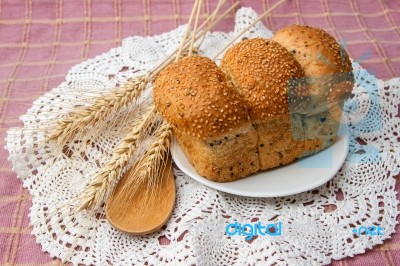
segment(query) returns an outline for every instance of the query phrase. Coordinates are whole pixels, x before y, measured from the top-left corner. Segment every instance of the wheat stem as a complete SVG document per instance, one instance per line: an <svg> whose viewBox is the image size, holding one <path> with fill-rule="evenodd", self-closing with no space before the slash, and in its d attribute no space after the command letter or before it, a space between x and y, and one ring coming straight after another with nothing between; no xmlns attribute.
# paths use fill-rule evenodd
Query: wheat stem
<svg viewBox="0 0 400 266"><path fill-rule="evenodd" d="M190 29L193 18L195 14L196 9L198 5L199 0L196 0L192 9L190 17L185 31L182 39L177 53L175 59L175 61L178 61L180 59L182 52L184 48L183 47L187 39Z"/></svg>
<svg viewBox="0 0 400 266"><path fill-rule="evenodd" d="M190 43L190 46L188 55L191 56L193 52L194 44L197 31L198 24L198 20L199 18L202 1L203 0L199 0L197 3L197 6L194 7L197 9L196 14L194 25L192 36Z"/></svg>
<svg viewBox="0 0 400 266"><path fill-rule="evenodd" d="M243 30L237 35L222 49L213 57L213 61L214 60L222 53L233 43L251 28L262 19L285 1L286 0L281 0L275 4L256 19L256 20Z"/></svg>
<svg viewBox="0 0 400 266"><path fill-rule="evenodd" d="M219 0L219 1L215 9L207 19L206 18L207 23L213 23L217 14L219 10L225 2L227 0ZM199 47L203 44L204 41L206 36L206 31L201 38L202 38L200 42ZM200 27L199 30L200 32Z"/></svg>

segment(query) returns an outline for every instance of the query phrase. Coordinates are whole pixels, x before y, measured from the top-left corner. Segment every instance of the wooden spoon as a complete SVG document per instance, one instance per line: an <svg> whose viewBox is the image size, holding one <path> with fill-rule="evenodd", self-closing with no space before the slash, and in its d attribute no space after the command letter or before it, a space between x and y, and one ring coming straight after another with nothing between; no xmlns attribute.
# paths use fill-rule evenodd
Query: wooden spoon
<svg viewBox="0 0 400 266"><path fill-rule="evenodd" d="M176 194L174 176L172 170L171 158L169 157L163 172L161 175L160 185L152 192L152 196L148 197L149 193L146 182L141 186L138 191L133 197L132 201L126 201L122 202L117 200L112 200L122 191L128 191L123 189L127 182L130 172L134 170L135 165L126 173L124 175L118 183L114 193L109 198L106 205L106 216L111 225L124 232L136 235L141 235L153 233L162 227L168 220L172 212L174 206Z"/></svg>

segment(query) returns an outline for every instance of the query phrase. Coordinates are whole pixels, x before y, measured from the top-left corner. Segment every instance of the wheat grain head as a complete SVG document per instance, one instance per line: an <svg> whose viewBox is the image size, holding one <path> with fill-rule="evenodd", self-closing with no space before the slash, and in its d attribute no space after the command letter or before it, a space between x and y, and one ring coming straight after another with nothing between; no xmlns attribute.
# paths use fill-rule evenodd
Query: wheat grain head
<svg viewBox="0 0 400 266"><path fill-rule="evenodd" d="M138 99L146 88L150 80L148 75L137 77L120 87L115 88L107 94L94 98L92 105L77 108L66 117L62 118L58 121L52 133L50 134L49 139L58 141L60 147L73 137L75 133L83 129L95 126L97 122L114 113Z"/></svg>
<svg viewBox="0 0 400 266"><path fill-rule="evenodd" d="M156 117L155 107L152 104L148 109L146 113L137 120L136 120L132 126L132 130L128 133L120 144L113 150L111 158L105 166L101 170L99 174L90 182L88 186L78 199L82 202L79 209L90 209L101 204L110 188L112 188L116 183L125 169L136 150L139 141L146 137L146 128L154 122Z"/></svg>

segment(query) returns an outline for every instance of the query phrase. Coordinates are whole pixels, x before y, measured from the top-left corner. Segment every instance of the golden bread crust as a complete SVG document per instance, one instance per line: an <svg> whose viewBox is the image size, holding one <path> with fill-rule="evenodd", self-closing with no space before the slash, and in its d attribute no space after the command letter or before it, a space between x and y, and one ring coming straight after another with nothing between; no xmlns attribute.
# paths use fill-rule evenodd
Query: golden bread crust
<svg viewBox="0 0 400 266"><path fill-rule="evenodd" d="M260 38L255 38L242 41L228 50L221 61L221 67L232 81L235 87L241 94L245 100L249 109L250 115L253 122L261 122L275 119L289 113L288 107L287 84L291 79L304 77L304 72L294 57L281 45L273 41Z"/></svg>
<svg viewBox="0 0 400 266"><path fill-rule="evenodd" d="M243 100L233 87L231 83L224 74L211 59L205 57L195 56L189 56L183 58L177 62L172 63L159 74L154 84L153 95L156 108L160 111L167 121L176 129L185 132L195 138L204 140L212 138L217 138L231 131L233 131L250 122L248 111Z"/></svg>
<svg viewBox="0 0 400 266"><path fill-rule="evenodd" d="M293 54L296 59L304 69L306 76L318 76L338 73L347 73L352 71L351 63L347 54L341 47L333 37L323 30L315 27L299 25L291 25L277 31L272 39L280 44Z"/></svg>
<svg viewBox="0 0 400 266"><path fill-rule="evenodd" d="M331 102L341 97L346 97L352 90L354 81L351 62L347 53L333 37L323 30L315 27L299 25L291 25L277 31L272 39L280 44L288 50L296 59L300 64L303 69L308 81L310 95L316 95Z"/></svg>

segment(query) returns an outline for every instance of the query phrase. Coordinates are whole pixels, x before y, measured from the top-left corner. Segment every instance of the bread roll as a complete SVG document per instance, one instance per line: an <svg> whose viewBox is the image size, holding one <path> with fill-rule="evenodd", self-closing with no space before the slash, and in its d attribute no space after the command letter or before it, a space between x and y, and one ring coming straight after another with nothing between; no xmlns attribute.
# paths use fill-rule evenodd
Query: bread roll
<svg viewBox="0 0 400 266"><path fill-rule="evenodd" d="M235 87L240 93L247 103L252 121L255 126L258 136L258 144L260 164L262 170L290 163L303 154L306 148L310 148L314 151L319 147L320 143L318 139L308 141L307 146L304 136L300 136L296 139L291 135L291 130L287 91L289 86L298 84L291 81L304 78L304 71L291 53L279 44L273 41L260 38L245 40L229 49L224 56L221 62L221 67L231 80Z"/></svg>
<svg viewBox="0 0 400 266"><path fill-rule="evenodd" d="M337 43L335 39L322 29L307 26L295 25L291 25L280 30L274 35L272 39L280 44L292 53L303 69L305 74L304 86L306 87L306 96L297 94L293 91L289 93L289 109L291 109L292 119L292 131L297 132L303 129L305 139L314 139L319 138L322 144L321 149L325 148L331 145L335 141L340 121L344 102L349 96L353 87L354 81L351 62L345 50Z"/></svg>
<svg viewBox="0 0 400 266"><path fill-rule="evenodd" d="M272 41L260 38L243 41L228 50L221 61L221 68L208 58L197 56L189 56L171 64L160 73L154 84L154 98L155 106L172 126L176 138L187 157L199 174L213 181L222 182L233 181L259 171L287 164L299 158L316 152L331 145L336 138L343 102L353 86L351 63L346 53L330 35L320 29L294 25L278 31Z"/></svg>
<svg viewBox="0 0 400 266"><path fill-rule="evenodd" d="M177 140L188 158L199 174L217 182L224 182L238 179L259 171L259 163L257 145L257 134L251 122L247 107L243 99L224 74L213 61L207 58L198 56L190 56L171 64L160 73L155 82L153 93L156 108L162 113L164 117L171 125Z"/></svg>

